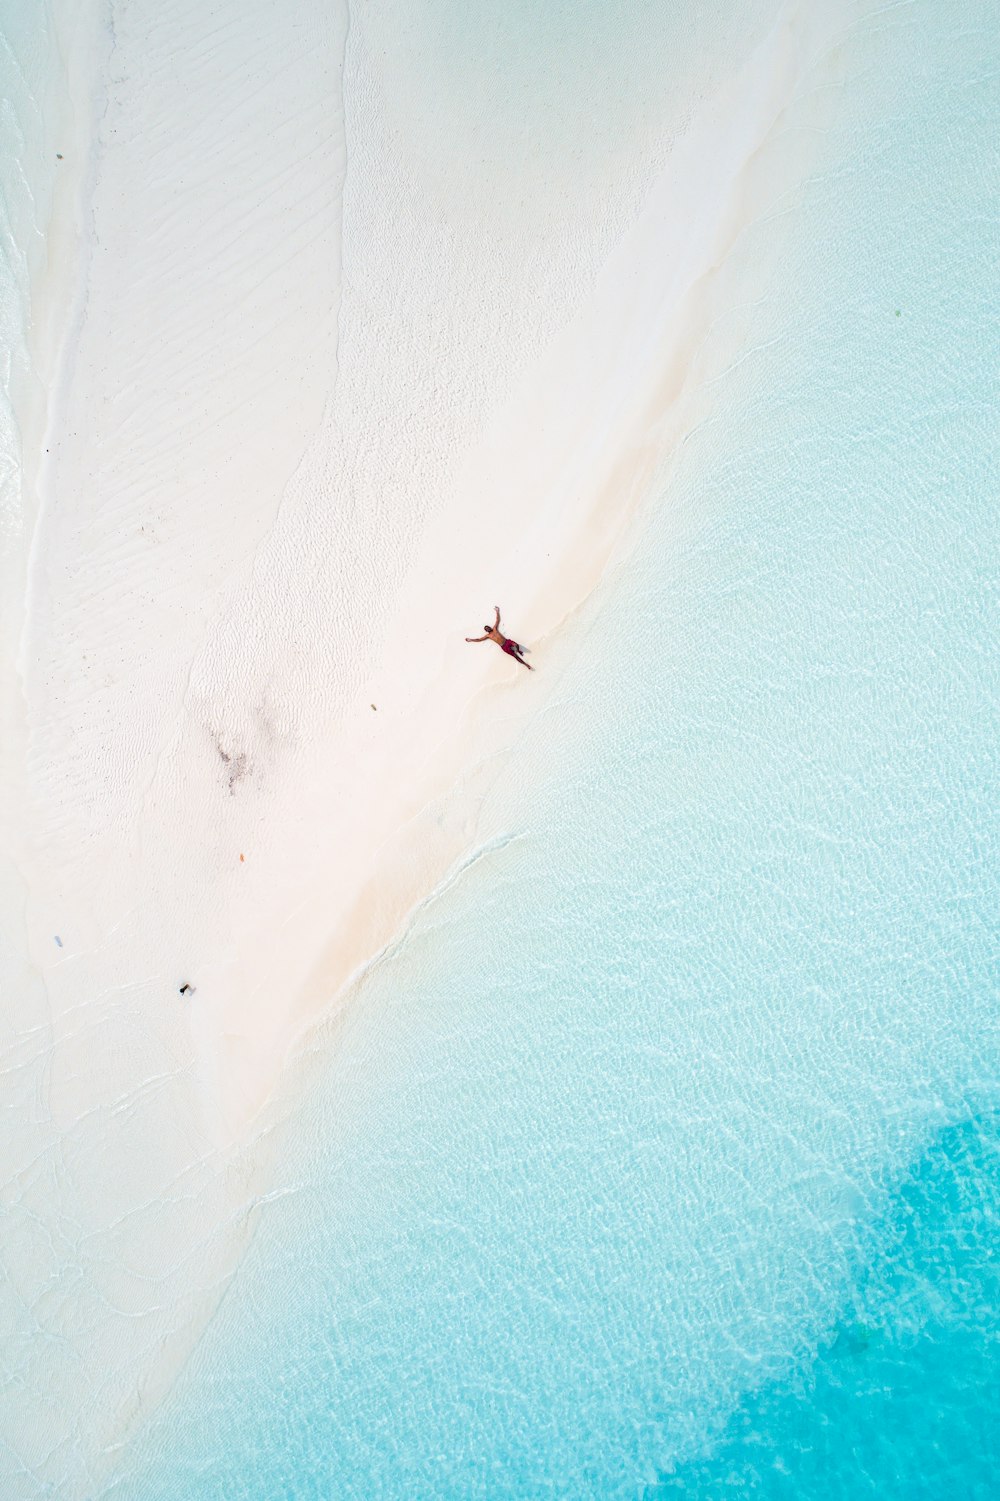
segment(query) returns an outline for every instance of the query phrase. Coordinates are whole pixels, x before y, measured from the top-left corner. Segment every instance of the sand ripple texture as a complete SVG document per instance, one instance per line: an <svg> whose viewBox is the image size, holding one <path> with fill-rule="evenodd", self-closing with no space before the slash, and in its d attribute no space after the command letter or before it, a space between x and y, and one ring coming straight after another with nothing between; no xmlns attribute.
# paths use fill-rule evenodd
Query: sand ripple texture
<svg viewBox="0 0 1000 1501"><path fill-rule="evenodd" d="M946 22L931 4L872 12L838 47L843 81L808 181L777 210L792 228L777 247L768 217L748 228L715 290L695 426L653 480L663 502L575 624L576 649L546 710L526 728L479 816L483 853L424 910L344 1020L241 1275L192 1364L123 1470L115 1501L171 1501L181 1476L189 1496L407 1498L762 1496L787 1501L991 1497L1000 1458L996 1420L997 1006L996 312L993 281L997 7ZM799 123L794 109L760 163L767 174Z"/></svg>
<svg viewBox="0 0 1000 1501"><path fill-rule="evenodd" d="M903 1165L888 1149L895 1123L910 1156L990 1071L968 1036L983 978L983 477L989 420L978 334L993 314L920 228L960 223L968 267L987 257L983 89L937 40L928 4L885 12L859 5L536 5L112 0L99 14L71 0L51 9L72 117L66 183L21 220L47 247L17 282L30 401L14 388L20 516L4 604L6 1049L4 1403L0 1490L18 1499L156 1496L311 1494L283 1463L326 1456L330 1494L349 1495L479 1494L654 1484L736 1403L753 1370L815 1341L843 1260L841 1232ZM532 676L463 639L497 600L542 670ZM963 212L956 216L943 121L963 120ZM914 78L939 80L913 132ZM240 1264L245 1299L219 1300ZM254 1449L275 1413L286 1432Z"/></svg>

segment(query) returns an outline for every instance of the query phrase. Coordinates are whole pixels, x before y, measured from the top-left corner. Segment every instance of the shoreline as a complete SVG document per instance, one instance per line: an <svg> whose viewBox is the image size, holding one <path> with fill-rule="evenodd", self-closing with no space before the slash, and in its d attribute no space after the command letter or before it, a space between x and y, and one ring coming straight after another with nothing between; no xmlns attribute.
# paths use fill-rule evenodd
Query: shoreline
<svg viewBox="0 0 1000 1501"><path fill-rule="evenodd" d="M376 669L357 689L355 708L338 723L336 742L320 744L313 765L298 766L295 793L274 821L284 830L294 825L294 802L307 804L322 827L338 834L337 862L298 832L262 857L280 866L279 887L287 892L280 944L246 927L235 944L236 956L202 969L208 1000L194 1023L207 1097L222 1101L215 1124L222 1140L239 1139L262 1110L279 1074L373 964L404 935L413 914L461 867L477 843L476 810L484 782L499 774L504 750L557 686L567 624L586 602L630 537L652 473L683 435L682 403L691 360L705 327L701 293L738 238L743 222L734 212L748 165L780 114L800 63L795 32L783 23L700 121L680 142L634 228L603 268L596 292L467 456L441 518L424 534ZM513 678L502 654L470 651L459 627L474 630L508 578L518 579L517 595L500 598L506 626L520 638L555 648L546 672ZM675 237L674 273L666 295L655 296L671 234ZM435 646L430 669L411 649L412 622ZM481 552L490 557L485 596L466 583ZM352 809L326 790L340 775L350 778ZM678 203L701 207L698 235L677 213ZM706 201L704 177L710 159L720 187ZM395 768L403 745L409 770L400 790ZM504 535L524 522L525 536L510 549ZM476 494L477 513L470 519L459 497ZM427 604L428 589L445 604L437 609ZM519 496L516 518L508 498Z"/></svg>
<svg viewBox="0 0 1000 1501"><path fill-rule="evenodd" d="M95 1249L94 1307L122 1308L147 1344L114 1363L112 1322L82 1364L99 1378L86 1412L96 1452L118 1445L175 1378L237 1263L317 1034L349 1001L353 986L405 932L414 912L476 857L478 807L520 728L557 694L573 619L632 541L652 474L683 436L689 384L712 311L711 286L754 208L746 176L820 45L783 20L680 137L638 214L539 355L527 340L477 407L440 408L453 424L426 454L428 419L407 353L370 344L362 167L354 165L337 70L352 64L348 40L301 0L296 86L271 71L269 40L232 28L166 37L140 6L115 29L89 239L66 297L82 312L62 343L47 398L52 452L38 478L45 498L34 534L24 650L26 714L18 867L27 890L26 943L43 995L30 1037L54 1144L71 1139L80 1168L64 1197ZM498 652L463 643L496 601L543 671L527 677ZM442 388L487 358L468 331L449 324L454 360L435 349ZM190 123L172 116L177 66L189 69ZM397 381L373 419L372 394L387 374ZM107 1119L128 1122L119 1142Z"/></svg>
<svg viewBox="0 0 1000 1501"><path fill-rule="evenodd" d="M101 877L82 896L77 923L84 945L99 948L129 908L123 892L148 882L154 890L186 865L194 902L211 892L210 922L200 924L183 896L167 944L195 922L176 973L199 997L181 1028L168 1024L171 1053L190 1056L202 1080L204 1127L217 1147L244 1141L286 1063L311 1027L405 926L409 916L475 841L475 793L447 797L460 781L475 787L506 740L546 701L549 678L507 681L507 661L471 652L461 637L499 597L507 626L525 640L551 643L595 588L642 503L649 474L683 433L682 401L691 358L705 330L699 296L738 237L744 219L737 212L744 173L781 114L809 51L786 18L677 142L636 223L606 262L590 295L466 451L445 497L397 574L398 603L353 680L338 683L341 703L322 707L303 737L264 701L255 711L219 700L217 669L238 627L259 629L258 599L274 590L267 572L283 514L296 508L286 494L255 550L212 585L218 604L195 611L194 631L170 648L181 674L152 776L133 781L129 830L110 807L126 839L126 859L101 855ZM88 462L55 434L47 484L55 494ZM330 406L296 467L296 479L327 458ZM31 922L36 963L49 970L50 929L68 923L46 911ZM42 515L32 544L46 555L30 587L52 592L52 549ZM72 396L64 371L49 393L50 416ZM187 782L198 781L200 801L177 817ZM80 882L72 856L61 872L64 894ZM68 370L79 356L70 329L60 356ZM84 680L66 722L79 728ZM35 853L59 859L60 833ZM75 292L85 308L95 294L84 280ZM210 834L201 852L189 843L199 827ZM413 630L431 650L412 651ZM92 822L85 841L103 843ZM206 758L218 768L206 786ZM33 864L27 837L22 869Z"/></svg>

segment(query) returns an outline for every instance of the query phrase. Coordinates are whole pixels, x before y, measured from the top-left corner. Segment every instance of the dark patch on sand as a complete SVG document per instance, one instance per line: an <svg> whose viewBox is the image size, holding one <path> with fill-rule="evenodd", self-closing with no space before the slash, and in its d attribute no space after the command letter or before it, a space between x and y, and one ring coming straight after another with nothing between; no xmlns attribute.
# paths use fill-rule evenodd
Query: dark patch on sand
<svg viewBox="0 0 1000 1501"><path fill-rule="evenodd" d="M227 778L230 795L235 795L236 785L247 776L252 768L249 758L245 752L241 751L228 752L223 746L218 736L214 736L214 740L219 756L228 770Z"/></svg>

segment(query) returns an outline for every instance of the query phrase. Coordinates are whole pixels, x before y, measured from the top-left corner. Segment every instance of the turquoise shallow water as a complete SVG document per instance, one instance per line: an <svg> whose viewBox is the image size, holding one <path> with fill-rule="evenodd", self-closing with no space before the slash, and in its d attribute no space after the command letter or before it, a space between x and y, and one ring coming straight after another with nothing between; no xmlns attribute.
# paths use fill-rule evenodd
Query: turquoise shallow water
<svg viewBox="0 0 1000 1501"><path fill-rule="evenodd" d="M744 301L718 313L745 326L745 358L713 376L698 424L647 510L635 551L600 590L550 709L516 750L509 779L484 812L485 829L510 835L429 905L400 949L370 976L336 1041L240 1274L177 1387L125 1459L106 1497L268 1498L583 1496L984 1497L998 1456L989 1405L996 1383L997 1037L995 925L995 581L997 134L1000 98L990 71L1000 45L996 8L918 4L875 15L843 39L843 82L808 185L780 208L781 253L773 215L742 238Z"/></svg>

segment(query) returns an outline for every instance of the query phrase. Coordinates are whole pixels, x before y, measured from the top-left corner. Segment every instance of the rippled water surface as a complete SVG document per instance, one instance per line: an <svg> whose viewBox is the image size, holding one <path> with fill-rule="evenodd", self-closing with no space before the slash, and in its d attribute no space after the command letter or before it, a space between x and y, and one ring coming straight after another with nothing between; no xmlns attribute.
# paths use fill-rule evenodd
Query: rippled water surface
<svg viewBox="0 0 1000 1501"><path fill-rule="evenodd" d="M725 1439L706 1459L685 1464L649 1494L665 1496L793 1498L797 1501L830 1496L903 1496L924 1501L958 1495L979 1501L995 1496L1000 1434L988 1396L1000 1377L996 1323L1000 1284L995 1252L1000 1220L1000 1124L994 1115L943 1130L894 1195L877 1231L869 1264L858 1268L856 1288L815 1359L748 1398L733 1417Z"/></svg>
<svg viewBox="0 0 1000 1501"><path fill-rule="evenodd" d="M745 299L723 307L706 349L702 415L647 511L638 543L586 613L552 708L521 744L483 814L484 834L511 834L428 906L403 946L371 975L338 1037L246 1264L176 1389L135 1447L109 1496L228 1498L594 1496L983 1497L997 1457L989 1407L996 1384L996 1106L994 561L997 381L996 244L999 12L926 3L878 12L844 36L841 80L809 184L742 237L732 274ZM712 352L735 318L743 323L744 358L712 373Z"/></svg>

